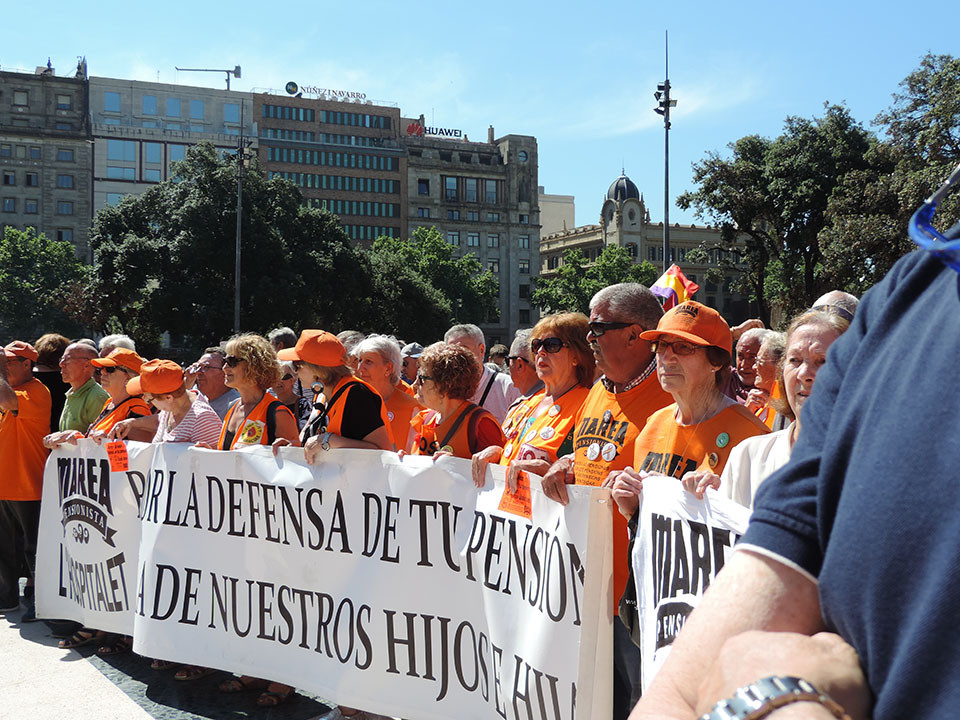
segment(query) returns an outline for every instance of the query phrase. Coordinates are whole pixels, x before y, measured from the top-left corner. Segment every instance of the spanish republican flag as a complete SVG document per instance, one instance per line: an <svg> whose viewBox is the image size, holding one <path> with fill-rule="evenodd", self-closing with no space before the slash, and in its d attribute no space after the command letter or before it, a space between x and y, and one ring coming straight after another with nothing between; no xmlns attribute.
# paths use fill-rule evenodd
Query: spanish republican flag
<svg viewBox="0 0 960 720"><path fill-rule="evenodd" d="M690 299L699 289L699 285L687 279L677 265L673 264L650 288L652 293L657 296L663 298L663 309L667 310Z"/></svg>

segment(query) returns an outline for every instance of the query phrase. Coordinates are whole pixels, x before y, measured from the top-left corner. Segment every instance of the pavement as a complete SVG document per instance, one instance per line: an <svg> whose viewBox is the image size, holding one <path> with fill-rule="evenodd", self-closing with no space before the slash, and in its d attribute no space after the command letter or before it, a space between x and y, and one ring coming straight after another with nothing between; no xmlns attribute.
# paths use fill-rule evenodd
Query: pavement
<svg viewBox="0 0 960 720"><path fill-rule="evenodd" d="M72 650L61 650L47 622L20 623L21 610L0 616L0 718L22 718L28 720L150 720L173 720L203 718L214 720L304 720L328 713L332 706L320 698L298 691L283 705L273 708L259 708L255 702L259 692L249 691L231 695L218 692L217 685L231 675L223 671L193 682L177 682L173 677L175 670L155 671L150 668L150 661L131 652L109 657L98 657L95 644Z"/></svg>

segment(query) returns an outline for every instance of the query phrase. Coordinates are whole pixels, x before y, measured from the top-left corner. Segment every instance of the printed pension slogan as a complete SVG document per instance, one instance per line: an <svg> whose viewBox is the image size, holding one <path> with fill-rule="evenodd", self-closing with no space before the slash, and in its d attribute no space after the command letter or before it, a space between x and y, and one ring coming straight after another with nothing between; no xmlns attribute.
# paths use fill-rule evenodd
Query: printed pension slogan
<svg viewBox="0 0 960 720"><path fill-rule="evenodd" d="M645 479L637 523L637 532L631 555L640 623L643 690L647 688L666 658L676 636L711 581L732 553L734 545L746 530L751 511L709 489L703 501L685 490L675 478L652 476Z"/></svg>
<svg viewBox="0 0 960 720"><path fill-rule="evenodd" d="M159 445L149 465L131 462L122 479L130 487L141 527L138 568L129 603L134 620L135 649L144 655L210 666L288 682L344 704L411 718L562 718L603 716L610 701L609 601L610 505L604 491L581 489L566 509L544 498L535 477L526 503L504 501L502 469L481 493L469 481L469 462L452 458L439 461L364 451L334 451L317 468L303 464L302 451L287 448L276 459L266 447L229 453Z"/></svg>

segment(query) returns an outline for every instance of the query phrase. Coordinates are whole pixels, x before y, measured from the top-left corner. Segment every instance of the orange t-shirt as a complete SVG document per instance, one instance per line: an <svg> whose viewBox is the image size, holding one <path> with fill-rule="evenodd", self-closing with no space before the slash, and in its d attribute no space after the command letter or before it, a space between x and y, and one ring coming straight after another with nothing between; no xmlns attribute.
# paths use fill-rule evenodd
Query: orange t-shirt
<svg viewBox="0 0 960 720"><path fill-rule="evenodd" d="M49 452L43 445L43 439L50 431L51 395L46 386L33 377L27 382L14 388L18 401L18 411L0 411L0 492L0 500L23 501L37 501L41 499L44 465Z"/></svg>
<svg viewBox="0 0 960 720"><path fill-rule="evenodd" d="M771 391L768 404L761 408L756 413L757 417L770 429L772 430L779 414L774 405L774 401L782 399L782 395L780 391L780 382L774 384L773 390Z"/></svg>
<svg viewBox="0 0 960 720"><path fill-rule="evenodd" d="M505 466L514 460L540 459L553 463L568 445L567 453L573 448L573 433L576 416L590 391L587 387L575 386L547 406L539 407L545 398L545 392L538 393L510 413L504 423L506 440L501 457L500 464Z"/></svg>
<svg viewBox="0 0 960 720"><path fill-rule="evenodd" d="M750 411L740 404L735 403L726 407L710 419L694 425L681 426L675 421L676 404L671 405L651 415L646 426L636 440L633 467L637 470L657 473L680 478L687 472L700 468L709 470L719 475L722 471L732 448L746 438L768 433L769 429Z"/></svg>
<svg viewBox="0 0 960 720"><path fill-rule="evenodd" d="M414 440L415 434L411 426L411 422L414 416L424 408L412 395L406 393L401 387L397 387L386 402L387 415L397 450L411 451Z"/></svg>
<svg viewBox="0 0 960 720"><path fill-rule="evenodd" d="M477 452L492 445L504 445L504 435L497 420L490 412L465 400L461 405L438 424L436 411L427 409L421 411L411 420L411 425L416 434L410 453L416 455L432 455L439 450L447 449L455 457L469 459ZM450 434L450 429L456 424L456 430ZM462 414L464 418L457 424Z"/></svg>
<svg viewBox="0 0 960 720"><path fill-rule="evenodd" d="M407 382L401 378L397 384L396 388L411 396L415 397L416 393L412 385Z"/></svg>
<svg viewBox="0 0 960 720"><path fill-rule="evenodd" d="M598 486L603 483L610 471L623 469L632 463L634 443L652 413L671 403L674 398L662 389L655 371L638 385L623 393L610 393L599 380L590 390L577 417L574 439L574 472L576 484ZM628 575L628 558L629 536L626 519L614 508L613 521L614 595L613 612L616 616L618 602L626 586Z"/></svg>
<svg viewBox="0 0 960 720"><path fill-rule="evenodd" d="M387 429L391 444L394 440L391 425L388 418L386 406L378 392L368 383L352 375L340 379L329 392L325 389L321 396L324 403L328 403L337 395L336 401L327 409L328 421L327 430L332 433L342 435L342 424L346 407L354 388L350 387L339 393L344 384L360 384L380 399L380 416L383 424ZM364 438L352 438L361 440Z"/></svg>

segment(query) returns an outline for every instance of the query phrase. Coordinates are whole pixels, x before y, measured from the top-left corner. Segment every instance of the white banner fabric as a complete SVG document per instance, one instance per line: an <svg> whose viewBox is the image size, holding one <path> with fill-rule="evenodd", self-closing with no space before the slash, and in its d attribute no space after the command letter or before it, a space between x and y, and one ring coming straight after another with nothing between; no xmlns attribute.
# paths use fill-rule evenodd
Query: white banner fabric
<svg viewBox="0 0 960 720"><path fill-rule="evenodd" d="M676 636L711 581L732 553L734 544L746 530L751 511L709 489L702 500L684 489L676 479L662 476L645 477L639 510L638 527L631 558L637 595L641 637L642 686L645 691L666 658Z"/></svg>
<svg viewBox="0 0 960 720"><path fill-rule="evenodd" d="M612 697L611 553L611 501L605 489L572 487L566 508L546 498L532 475L527 500L505 497L503 469L494 465L481 492L472 485L469 461L449 457L438 460L370 451L332 450L317 467L306 465L299 448L283 448L276 458L268 447L226 453L171 444L149 446L129 442L130 467L112 478L135 521L139 518L139 547L123 551L139 557L135 582L129 566L125 575L136 652L147 656L217 668L288 683L344 705L404 718L540 718L609 717ZM74 551L66 535L55 543L47 539L43 565L38 564L38 612L45 616L69 617L99 628L84 607L57 592L57 552ZM46 467L43 534L48 534L62 502L57 491L58 458L86 457L103 468L96 445L82 441L79 449L58 450Z"/></svg>

